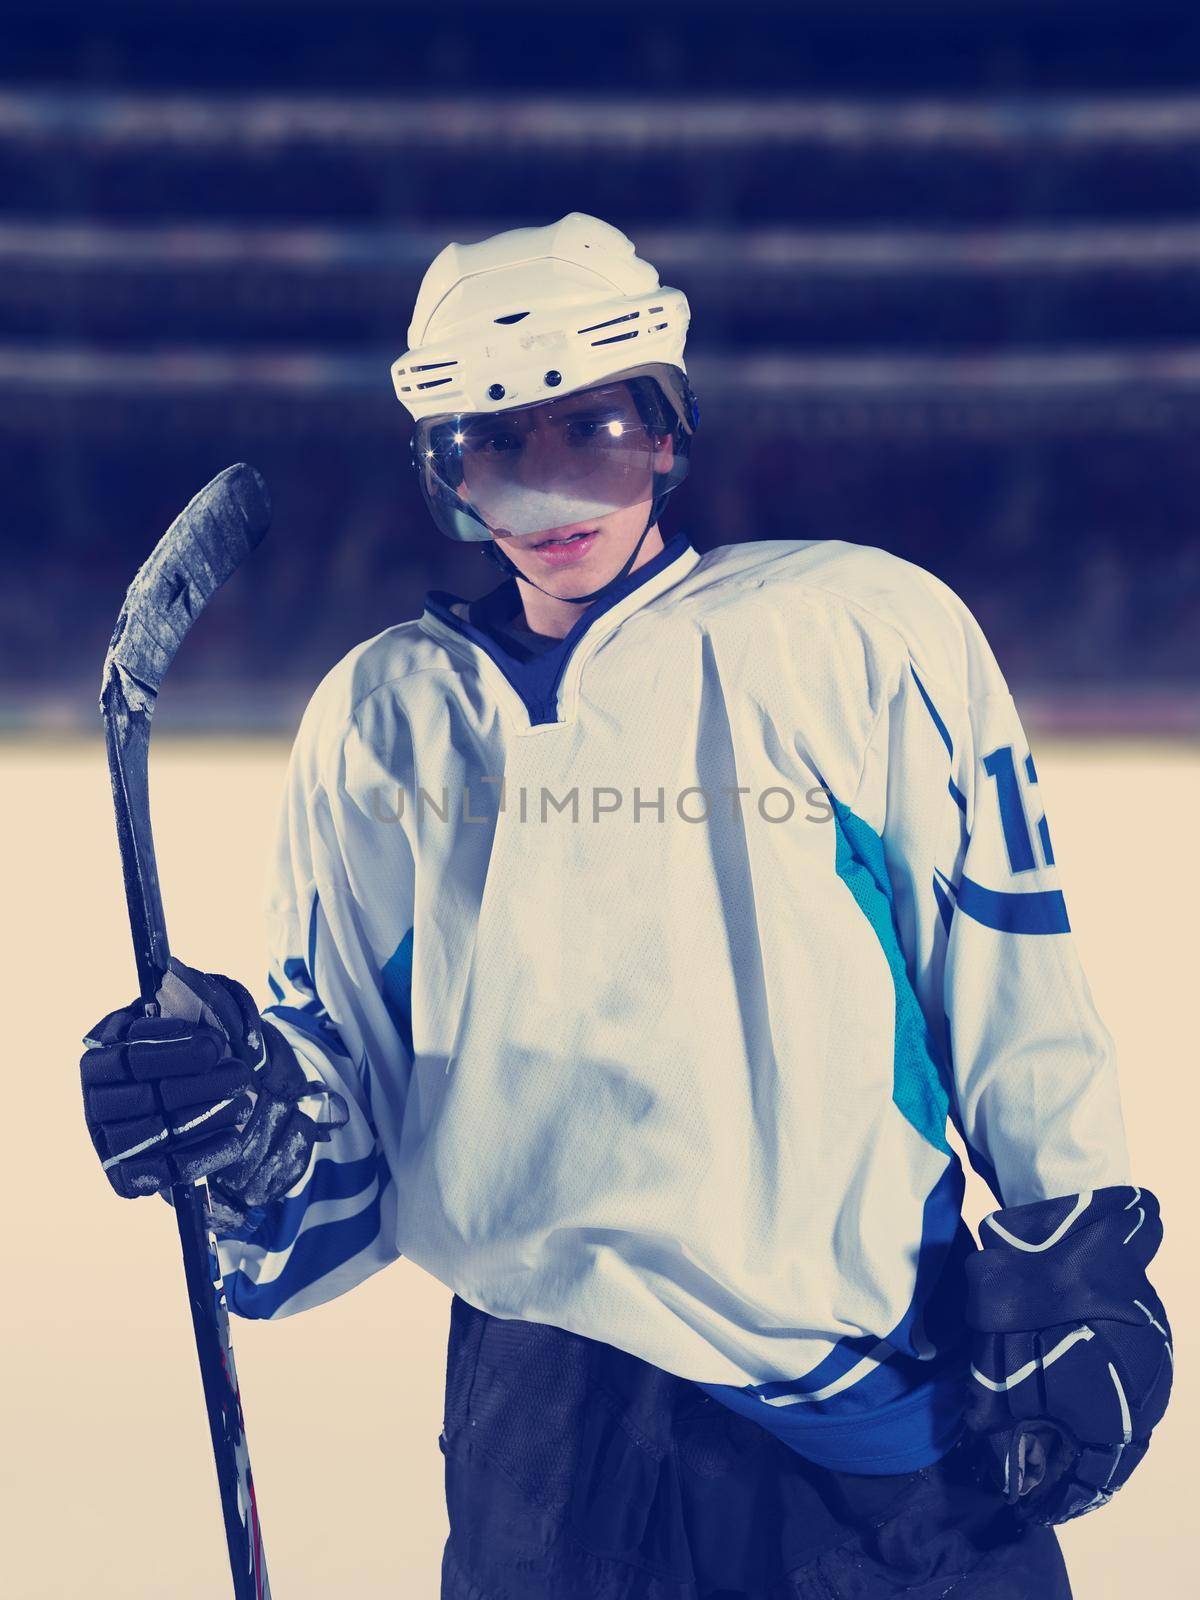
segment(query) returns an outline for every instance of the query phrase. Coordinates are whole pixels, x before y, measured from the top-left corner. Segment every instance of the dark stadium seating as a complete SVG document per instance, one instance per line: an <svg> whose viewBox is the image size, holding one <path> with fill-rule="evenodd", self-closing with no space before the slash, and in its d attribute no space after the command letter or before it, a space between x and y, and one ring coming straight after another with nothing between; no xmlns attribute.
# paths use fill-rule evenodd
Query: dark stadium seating
<svg viewBox="0 0 1200 1600"><path fill-rule="evenodd" d="M1200 727L1200 86L1200 15L1194 5L887 3L612 4L566 12L541 1L418 7L363 0L207 5L9 0L0 88L0 479L6 506L0 616L0 721L89 719L105 641L127 580L169 518L220 466L245 457L266 473L278 508L273 537L206 620L178 671L178 697L227 720L287 720L321 673L354 641L417 610L426 587L490 588L495 569L441 538L426 517L407 463L408 424L388 382L423 268L444 243L585 209L619 224L693 304L688 360L703 409L692 474L664 520L703 547L753 537L835 537L880 544L932 568L961 592L985 626L1014 687L1138 726Z"/></svg>

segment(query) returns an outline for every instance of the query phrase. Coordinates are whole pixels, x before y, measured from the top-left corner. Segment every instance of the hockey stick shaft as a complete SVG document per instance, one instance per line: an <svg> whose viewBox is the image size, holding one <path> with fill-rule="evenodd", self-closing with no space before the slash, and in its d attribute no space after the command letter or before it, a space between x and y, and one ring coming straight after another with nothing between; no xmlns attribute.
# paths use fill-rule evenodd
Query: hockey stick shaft
<svg viewBox="0 0 1200 1600"><path fill-rule="evenodd" d="M152 1012L170 955L150 822L148 775L150 723L161 679L188 627L219 585L265 531L270 509L260 477L241 465L222 473L182 512L131 584L106 660L101 702L125 891L142 1000ZM215 1239L209 1223L207 1185L202 1181L173 1185L170 1194L179 1234L190 1310L216 1468L235 1600L269 1600L270 1592L229 1329L228 1312Z"/></svg>

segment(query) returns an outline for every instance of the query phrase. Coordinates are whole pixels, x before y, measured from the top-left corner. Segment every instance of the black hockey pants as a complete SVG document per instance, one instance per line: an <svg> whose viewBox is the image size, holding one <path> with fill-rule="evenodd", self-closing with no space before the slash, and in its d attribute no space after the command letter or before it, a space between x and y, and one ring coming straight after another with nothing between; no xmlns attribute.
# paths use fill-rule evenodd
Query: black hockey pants
<svg viewBox="0 0 1200 1600"><path fill-rule="evenodd" d="M886 1600L1070 1600L1071 1592L1057 1539L1050 1528L1022 1531L996 1491L979 1484L968 1463L974 1445L965 1440L931 1468L882 1478L815 1467L765 1430L714 1401L695 1385L615 1348L552 1326L494 1317L453 1296L442 1446L450 1527L442 1561L441 1600Z"/></svg>

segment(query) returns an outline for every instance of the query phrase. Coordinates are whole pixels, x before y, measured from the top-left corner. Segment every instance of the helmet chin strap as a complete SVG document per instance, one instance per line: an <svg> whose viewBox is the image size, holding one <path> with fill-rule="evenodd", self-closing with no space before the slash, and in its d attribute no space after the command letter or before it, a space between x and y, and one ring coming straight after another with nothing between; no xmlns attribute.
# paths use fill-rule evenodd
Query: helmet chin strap
<svg viewBox="0 0 1200 1600"><path fill-rule="evenodd" d="M527 583L553 598L576 604L587 604L602 596L629 573L650 529L654 524L667 497L663 495L654 500L649 518L643 531L621 570L597 590L581 596L560 596L544 589L520 571L507 555L499 549L495 540L489 540L481 546L483 555L503 570L512 574L521 582Z"/></svg>

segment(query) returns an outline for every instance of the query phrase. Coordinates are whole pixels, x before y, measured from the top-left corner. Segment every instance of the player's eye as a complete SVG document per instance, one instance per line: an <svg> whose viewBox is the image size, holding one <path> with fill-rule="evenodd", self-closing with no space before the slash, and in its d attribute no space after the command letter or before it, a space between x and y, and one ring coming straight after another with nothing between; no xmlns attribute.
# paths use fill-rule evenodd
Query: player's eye
<svg viewBox="0 0 1200 1600"><path fill-rule="evenodd" d="M464 437L462 447L464 454L479 455L496 455L510 452L520 448L521 440L517 433L510 429L493 429L485 431L473 432Z"/></svg>
<svg viewBox="0 0 1200 1600"><path fill-rule="evenodd" d="M573 414L567 420L567 437L579 443L589 443L598 440L619 439L628 432L628 424L620 417L610 413L601 415Z"/></svg>

